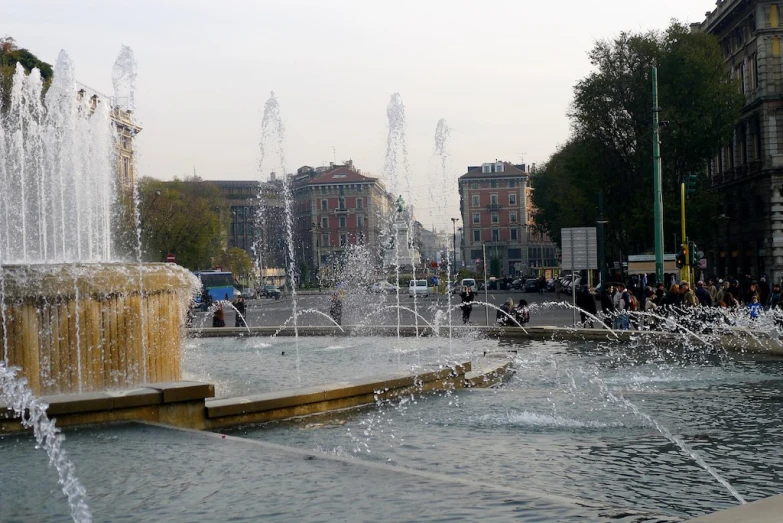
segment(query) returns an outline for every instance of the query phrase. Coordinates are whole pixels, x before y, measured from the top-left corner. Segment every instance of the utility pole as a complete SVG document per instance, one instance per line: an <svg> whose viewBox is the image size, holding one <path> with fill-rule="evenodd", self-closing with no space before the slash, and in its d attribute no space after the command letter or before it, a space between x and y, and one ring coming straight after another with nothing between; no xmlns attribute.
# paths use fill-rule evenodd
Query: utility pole
<svg viewBox="0 0 783 523"><path fill-rule="evenodd" d="M602 283L608 280L608 276L606 267L605 226L607 221L604 215L603 202L603 190L599 190L599 216L597 221L598 229L597 231L598 235L598 251L600 275L601 281Z"/></svg>
<svg viewBox="0 0 783 523"><path fill-rule="evenodd" d="M681 217L682 247L685 257L684 266L681 272L681 279L688 282L690 285L691 281L691 264L688 239L686 233L686 212L685 208L686 194L686 188L685 183L681 183Z"/></svg>
<svg viewBox="0 0 783 523"><path fill-rule="evenodd" d="M663 232L663 210L661 185L661 162L659 128L659 116L660 108L658 104L657 79L657 68L652 66L653 128L654 194L654 228L655 250L655 261L656 283L662 283L664 279Z"/></svg>

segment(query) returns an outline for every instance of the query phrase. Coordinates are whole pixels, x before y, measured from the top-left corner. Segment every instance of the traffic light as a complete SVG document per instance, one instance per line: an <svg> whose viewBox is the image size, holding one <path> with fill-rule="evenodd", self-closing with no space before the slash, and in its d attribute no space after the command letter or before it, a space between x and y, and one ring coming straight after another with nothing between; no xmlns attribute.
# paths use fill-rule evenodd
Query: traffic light
<svg viewBox="0 0 783 523"><path fill-rule="evenodd" d="M688 251L690 258L690 265L694 266L698 266L700 260L697 254L697 245L693 242L689 242Z"/></svg>
<svg viewBox="0 0 783 523"><path fill-rule="evenodd" d="M689 174L684 176L684 180L686 192L686 197L690 197L691 195L695 194L696 190L697 180L697 176L693 174Z"/></svg>
<svg viewBox="0 0 783 523"><path fill-rule="evenodd" d="M682 268L686 265L687 253L687 248L684 244L683 246L682 244L680 252L677 256L676 259L676 264L677 268Z"/></svg>

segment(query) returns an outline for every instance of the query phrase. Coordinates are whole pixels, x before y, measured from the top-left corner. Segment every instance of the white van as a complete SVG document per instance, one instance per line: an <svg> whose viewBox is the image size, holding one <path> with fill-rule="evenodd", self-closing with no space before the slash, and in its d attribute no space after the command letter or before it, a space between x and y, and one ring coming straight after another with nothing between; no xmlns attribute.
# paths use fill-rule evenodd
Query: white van
<svg viewBox="0 0 783 523"><path fill-rule="evenodd" d="M429 294L429 289L427 280L422 279L420 280L411 280L409 284L409 297L414 297L414 295L427 297Z"/></svg>
<svg viewBox="0 0 783 523"><path fill-rule="evenodd" d="M467 278L461 280L460 286L458 290L459 293L463 292L468 287L470 287L474 293L477 291L476 283L475 279L471 278Z"/></svg>

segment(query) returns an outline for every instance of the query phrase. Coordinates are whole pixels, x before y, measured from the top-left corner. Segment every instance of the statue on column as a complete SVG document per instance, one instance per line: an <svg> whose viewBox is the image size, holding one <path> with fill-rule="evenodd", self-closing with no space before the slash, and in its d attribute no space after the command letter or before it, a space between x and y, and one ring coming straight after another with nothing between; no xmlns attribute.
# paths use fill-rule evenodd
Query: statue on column
<svg viewBox="0 0 783 523"><path fill-rule="evenodd" d="M397 206L397 211L400 215L401 214L405 211L405 203L403 198L400 194L396 202Z"/></svg>

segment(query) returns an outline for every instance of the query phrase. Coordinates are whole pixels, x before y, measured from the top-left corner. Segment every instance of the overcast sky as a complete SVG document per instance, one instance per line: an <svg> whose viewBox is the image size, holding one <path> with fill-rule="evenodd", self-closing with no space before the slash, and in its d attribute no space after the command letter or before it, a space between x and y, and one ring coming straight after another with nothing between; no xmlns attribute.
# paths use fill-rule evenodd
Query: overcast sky
<svg viewBox="0 0 783 523"><path fill-rule="evenodd" d="M135 113L144 129L139 138L138 174L167 180L196 173L204 179L266 179L269 170L279 170L279 162L268 158L259 172L261 125L264 104L274 90L286 130L284 148L288 170L350 159L361 169L384 179L387 124L386 108L393 93L399 92L406 109L410 183L417 218L426 225L449 223L449 217L458 215L458 198L454 180L470 166L496 160L543 163L569 135L568 109L574 84L591 71L586 54L596 40L610 38L624 30L664 29L672 18L687 23L703 21L705 12L715 8L714 0L504 1L324 1L203 1L191 0L77 1L0 0L0 36L12 36L19 44L53 65L61 48L73 59L78 80L98 91L112 95L112 66L123 43L133 48L138 66ZM433 159L435 128L442 117L453 130L445 147L450 154L446 179ZM449 203L445 206L432 196L444 191Z"/></svg>

